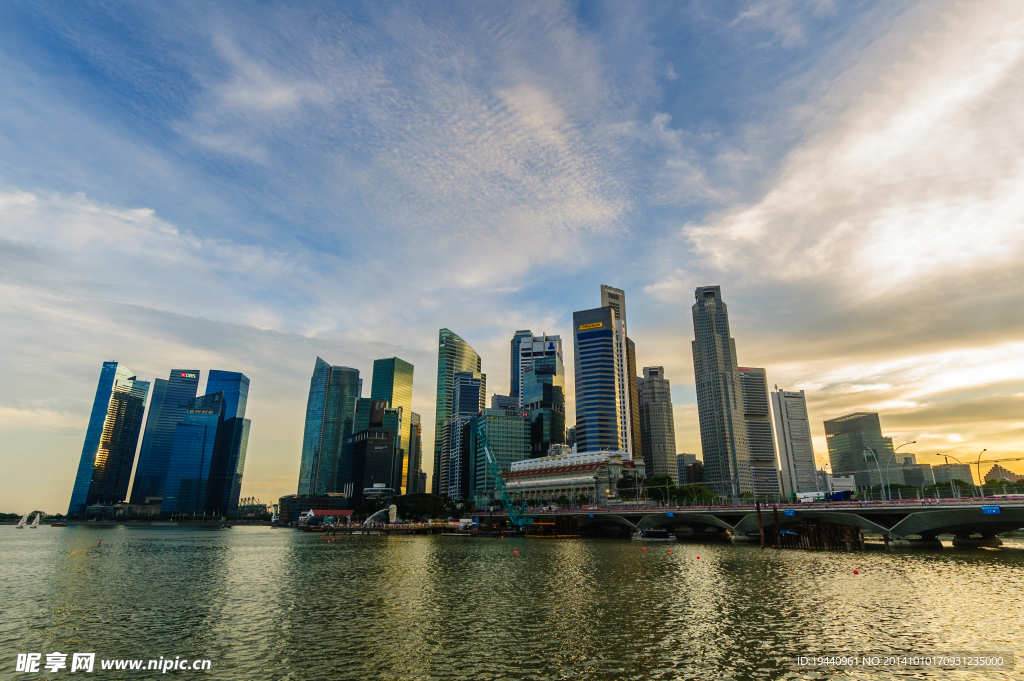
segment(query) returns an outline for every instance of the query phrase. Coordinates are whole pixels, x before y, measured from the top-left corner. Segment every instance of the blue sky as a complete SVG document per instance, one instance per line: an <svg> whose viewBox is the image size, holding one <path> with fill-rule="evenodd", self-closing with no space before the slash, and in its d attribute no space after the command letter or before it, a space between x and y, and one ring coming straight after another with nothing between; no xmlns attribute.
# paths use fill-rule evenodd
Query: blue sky
<svg viewBox="0 0 1024 681"><path fill-rule="evenodd" d="M433 414L437 328L456 330L481 353L492 393L508 391L508 340L518 327L570 336L571 311L597 306L602 282L625 289L640 365L664 365L673 385L679 451L699 451L690 349L692 292L699 285L722 284L742 364L766 367L771 383L808 391L819 459L826 460L821 421L857 409L879 410L885 432L899 442L917 439L920 460L936 461L935 453L1012 455L1024 449L1024 370L1022 258L1024 15L1018 3L778 2L363 4L339 3L6 3L0 10L0 454L9 471L0 494L13 509L66 505L100 364L116 358L149 380L179 368L242 370L252 378L252 433L243 491L266 500L294 490L308 377L316 356L369 373L373 358L397 355L415 363L414 408Z"/></svg>

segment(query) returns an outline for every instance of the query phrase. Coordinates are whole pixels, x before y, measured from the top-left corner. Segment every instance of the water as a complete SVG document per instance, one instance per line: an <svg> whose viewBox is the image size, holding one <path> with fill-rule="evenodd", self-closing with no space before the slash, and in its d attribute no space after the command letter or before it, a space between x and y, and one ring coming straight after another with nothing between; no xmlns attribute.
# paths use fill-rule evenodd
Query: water
<svg viewBox="0 0 1024 681"><path fill-rule="evenodd" d="M68 678L68 671L14 674L18 652L96 652L97 659L178 657L211 659L210 672L97 671L94 677L126 679L184 678L329 680L346 679L661 679L887 678L1024 679L1024 541L1011 539L1003 549L843 553L762 550L756 546L728 544L647 544L619 540L469 539L450 537L340 537L334 542L288 529L238 527L226 531L170 527L79 527L20 530L0 526L0 603L0 678ZM1016 653L1018 670L963 671L850 669L842 672L793 668L790 659L808 653L950 652L983 650Z"/></svg>

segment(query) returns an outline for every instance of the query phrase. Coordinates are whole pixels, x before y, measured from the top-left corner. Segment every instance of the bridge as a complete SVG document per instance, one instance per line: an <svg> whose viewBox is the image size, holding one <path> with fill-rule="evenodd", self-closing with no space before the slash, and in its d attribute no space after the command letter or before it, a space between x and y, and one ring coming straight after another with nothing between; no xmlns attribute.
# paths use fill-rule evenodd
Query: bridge
<svg viewBox="0 0 1024 681"><path fill-rule="evenodd" d="M996 535L1024 527L1024 498L1004 499L986 498L983 504L981 499L946 499L937 501L849 502L815 502L761 507L761 523L768 537L776 530L795 529L808 523L855 527L864 532L884 535L891 547L942 548L938 535L953 535L953 546L999 546L1002 542ZM696 536L729 536L735 542L760 541L757 511L754 506L650 507L623 507L549 510L532 508L526 514L570 520L572 527L581 532L617 531L626 532L655 528L686 533L690 530ZM505 516L496 512L493 517Z"/></svg>

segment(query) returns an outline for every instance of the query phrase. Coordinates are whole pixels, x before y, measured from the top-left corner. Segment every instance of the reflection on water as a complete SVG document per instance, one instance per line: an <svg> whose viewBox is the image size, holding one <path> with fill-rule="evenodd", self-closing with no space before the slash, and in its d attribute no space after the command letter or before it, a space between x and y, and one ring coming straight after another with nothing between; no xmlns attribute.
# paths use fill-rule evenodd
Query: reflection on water
<svg viewBox="0 0 1024 681"><path fill-rule="evenodd" d="M0 527L0 596L5 608L0 624L0 678L31 678L13 673L17 652L96 652L98 658L208 657L214 663L208 679L649 679L896 678L890 671L860 669L844 674L790 667L798 654L983 651L1013 652L1024 663L1024 542L1011 539L1003 549L847 553L762 550L755 546L720 543L641 546L634 542L609 540L470 539L451 537L340 537L332 542L293 530L237 527L227 531L180 528L74 527L21 531ZM915 678L1024 678L1024 671L959 672L916 670L903 674ZM133 679L158 678L163 675L146 671L120 674Z"/></svg>

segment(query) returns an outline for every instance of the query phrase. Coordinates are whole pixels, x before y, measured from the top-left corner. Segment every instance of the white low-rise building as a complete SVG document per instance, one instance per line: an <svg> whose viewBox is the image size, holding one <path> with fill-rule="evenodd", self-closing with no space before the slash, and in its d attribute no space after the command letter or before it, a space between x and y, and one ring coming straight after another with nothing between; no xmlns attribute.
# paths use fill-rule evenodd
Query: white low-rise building
<svg viewBox="0 0 1024 681"><path fill-rule="evenodd" d="M618 499L616 485L625 473L645 476L645 465L642 458L628 459L628 453L622 450L591 452L575 454L566 446L554 446L549 452L549 456L513 462L509 473L505 475L506 486L510 492L526 500L549 500L562 496L575 500L582 494L592 503L599 504L615 503Z"/></svg>

